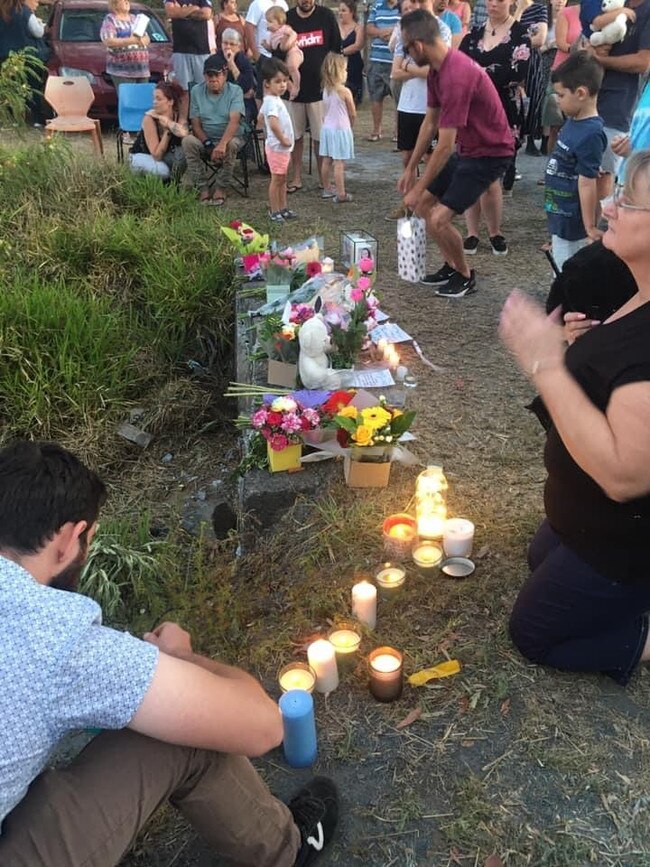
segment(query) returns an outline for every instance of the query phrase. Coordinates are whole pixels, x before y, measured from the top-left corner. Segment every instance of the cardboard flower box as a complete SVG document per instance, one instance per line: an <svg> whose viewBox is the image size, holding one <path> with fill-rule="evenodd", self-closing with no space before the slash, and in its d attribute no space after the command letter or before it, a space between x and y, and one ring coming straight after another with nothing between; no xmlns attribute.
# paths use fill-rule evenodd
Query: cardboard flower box
<svg viewBox="0 0 650 867"><path fill-rule="evenodd" d="M267 381L269 385L274 385L286 388L295 388L298 370L296 364L292 364L276 360L269 359L267 370Z"/></svg>
<svg viewBox="0 0 650 867"><path fill-rule="evenodd" d="M353 460L346 456L344 459L344 472L345 480L348 486L354 488L383 488L387 486L389 481L390 476L391 462L387 461L380 462L360 461Z"/></svg>

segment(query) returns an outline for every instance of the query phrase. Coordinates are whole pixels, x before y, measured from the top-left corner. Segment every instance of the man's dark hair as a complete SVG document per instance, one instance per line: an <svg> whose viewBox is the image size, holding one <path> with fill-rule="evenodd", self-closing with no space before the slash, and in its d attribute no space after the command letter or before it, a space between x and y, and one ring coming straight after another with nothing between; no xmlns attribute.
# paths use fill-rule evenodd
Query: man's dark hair
<svg viewBox="0 0 650 867"><path fill-rule="evenodd" d="M599 91L602 83L604 72L603 68L591 54L583 49L572 54L551 73L551 82L560 84L572 92L576 91L578 87L585 87L591 96L596 95Z"/></svg>
<svg viewBox="0 0 650 867"><path fill-rule="evenodd" d="M436 17L426 10L419 9L405 15L401 20L401 30L406 38L403 37L403 43L418 41L431 45L440 35L440 31Z"/></svg>
<svg viewBox="0 0 650 867"><path fill-rule="evenodd" d="M264 82L273 80L278 73L280 73L290 79L290 74L287 65L282 61L277 58L264 58L262 65L262 79Z"/></svg>
<svg viewBox="0 0 650 867"><path fill-rule="evenodd" d="M0 548L22 554L36 554L65 523L86 521L89 527L96 521L101 507L107 498L104 483L74 455L56 443L17 441L0 450Z"/></svg>

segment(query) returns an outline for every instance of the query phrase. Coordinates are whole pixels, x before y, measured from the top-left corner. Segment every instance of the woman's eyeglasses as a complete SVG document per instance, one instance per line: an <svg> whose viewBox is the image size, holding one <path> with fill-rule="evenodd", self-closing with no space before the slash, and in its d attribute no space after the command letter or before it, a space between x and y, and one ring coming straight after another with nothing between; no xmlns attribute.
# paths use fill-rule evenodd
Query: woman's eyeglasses
<svg viewBox="0 0 650 867"><path fill-rule="evenodd" d="M635 211L650 212L650 206L641 206L630 202L624 191L625 189L624 184L617 184L614 190L614 194L612 198L613 204L618 208L626 210Z"/></svg>

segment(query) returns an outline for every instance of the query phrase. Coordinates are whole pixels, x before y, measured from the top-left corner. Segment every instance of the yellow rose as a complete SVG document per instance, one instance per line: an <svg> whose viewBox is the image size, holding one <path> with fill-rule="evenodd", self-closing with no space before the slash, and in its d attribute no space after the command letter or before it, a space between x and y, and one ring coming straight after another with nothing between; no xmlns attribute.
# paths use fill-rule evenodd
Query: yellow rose
<svg viewBox="0 0 650 867"><path fill-rule="evenodd" d="M391 414L381 407L372 407L364 409L361 413L363 424L375 430L385 427L391 420Z"/></svg>
<svg viewBox="0 0 650 867"><path fill-rule="evenodd" d="M357 408L351 405L342 407L338 414L343 417L352 419L356 420L358 413Z"/></svg>
<svg viewBox="0 0 650 867"><path fill-rule="evenodd" d="M367 446L372 444L373 429L363 424L358 426L355 434L353 434L353 440L360 446Z"/></svg>

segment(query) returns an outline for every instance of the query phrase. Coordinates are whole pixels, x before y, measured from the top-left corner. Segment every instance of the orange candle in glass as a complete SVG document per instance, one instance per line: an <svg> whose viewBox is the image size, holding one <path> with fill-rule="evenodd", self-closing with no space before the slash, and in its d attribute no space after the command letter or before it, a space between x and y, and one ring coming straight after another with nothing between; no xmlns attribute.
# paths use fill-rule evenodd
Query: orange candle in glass
<svg viewBox="0 0 650 867"><path fill-rule="evenodd" d="M405 513L397 513L386 518L382 526L384 549L390 559L409 559L417 534L416 519Z"/></svg>

